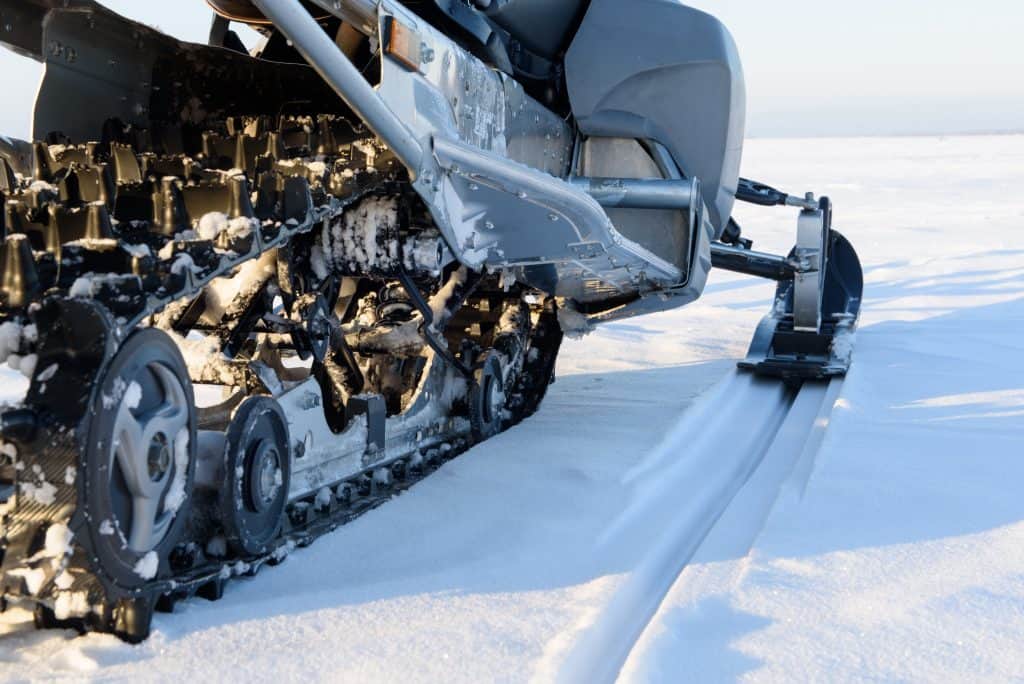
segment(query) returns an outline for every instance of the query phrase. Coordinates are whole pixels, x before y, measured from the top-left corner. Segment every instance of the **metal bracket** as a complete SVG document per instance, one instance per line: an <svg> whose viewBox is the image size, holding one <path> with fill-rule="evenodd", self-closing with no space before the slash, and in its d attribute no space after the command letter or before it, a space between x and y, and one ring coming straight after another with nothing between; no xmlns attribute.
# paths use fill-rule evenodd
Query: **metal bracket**
<svg viewBox="0 0 1024 684"><path fill-rule="evenodd" d="M798 219L797 240L793 256L798 266L794 274L794 298L793 307L794 329L801 332L819 332L821 325L821 312L824 266L827 259L826 240L829 227L826 220L827 200L817 210L802 210Z"/></svg>
<svg viewBox="0 0 1024 684"><path fill-rule="evenodd" d="M787 257L758 252L738 246L717 243L712 246L712 260L715 267L778 281L775 304L756 331L747 356L738 366L759 374L782 378L790 382L844 375L849 367L852 335L856 327L863 290L863 273L858 257L849 242L832 228L832 210L829 198L822 198L810 207L803 207L798 219L796 245ZM814 200L809 193L802 202L809 204ZM771 204L794 204L783 200Z"/></svg>

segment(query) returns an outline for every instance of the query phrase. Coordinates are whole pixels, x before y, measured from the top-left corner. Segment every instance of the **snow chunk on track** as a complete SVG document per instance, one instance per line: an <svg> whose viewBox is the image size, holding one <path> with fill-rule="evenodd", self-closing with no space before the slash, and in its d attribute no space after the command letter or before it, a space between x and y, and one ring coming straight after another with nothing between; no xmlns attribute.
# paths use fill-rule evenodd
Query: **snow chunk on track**
<svg viewBox="0 0 1024 684"><path fill-rule="evenodd" d="M258 225L257 220L244 217L230 218L222 212L210 212L201 217L196 225L196 231L201 239L208 240L216 240L223 232L233 238L244 238L251 234Z"/></svg>
<svg viewBox="0 0 1024 684"><path fill-rule="evenodd" d="M580 339L584 337L593 330L593 326L584 314L578 311L575 305L571 300L564 299L559 301L559 305L557 313L557 318L563 333L571 339Z"/></svg>
<svg viewBox="0 0 1024 684"><path fill-rule="evenodd" d="M394 197L369 197L344 214L342 221L325 228L324 243L329 246L328 254L335 265L353 270L368 270L391 267L398 262L398 244L396 240L384 240L389 235L396 235L399 205Z"/></svg>
<svg viewBox="0 0 1024 684"><path fill-rule="evenodd" d="M159 564L159 560L155 551L149 551L139 559L139 561L134 565L133 570L139 577L146 580L153 579L157 573Z"/></svg>

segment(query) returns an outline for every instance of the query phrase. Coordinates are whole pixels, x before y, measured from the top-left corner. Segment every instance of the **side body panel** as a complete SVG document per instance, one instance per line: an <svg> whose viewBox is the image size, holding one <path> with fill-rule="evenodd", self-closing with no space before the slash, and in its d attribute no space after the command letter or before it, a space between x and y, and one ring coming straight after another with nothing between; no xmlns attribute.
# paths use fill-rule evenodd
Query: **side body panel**
<svg viewBox="0 0 1024 684"><path fill-rule="evenodd" d="M725 27L714 17L671 0L593 0L566 57L566 75L571 103L580 128L584 135L655 140L667 148L687 177L695 176L702 180L709 218L719 237L731 214L738 181L745 124L745 85L737 48Z"/></svg>

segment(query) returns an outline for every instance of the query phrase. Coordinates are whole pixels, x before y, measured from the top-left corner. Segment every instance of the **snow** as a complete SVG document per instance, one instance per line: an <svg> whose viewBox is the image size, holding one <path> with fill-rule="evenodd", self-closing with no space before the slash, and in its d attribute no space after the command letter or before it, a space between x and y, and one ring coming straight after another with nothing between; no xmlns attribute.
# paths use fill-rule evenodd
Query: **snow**
<svg viewBox="0 0 1024 684"><path fill-rule="evenodd" d="M129 386L122 377L119 376L114 378L111 388L111 394L101 394L101 402L103 407L108 410L120 404L128 391Z"/></svg>
<svg viewBox="0 0 1024 684"><path fill-rule="evenodd" d="M46 531L44 546L44 555L51 558L62 558L71 552L71 542L74 535L67 526L58 522L49 526Z"/></svg>
<svg viewBox="0 0 1024 684"><path fill-rule="evenodd" d="M124 405L133 410L138 408L142 398L142 388L136 381L132 381L125 392L123 400Z"/></svg>
<svg viewBox="0 0 1024 684"><path fill-rule="evenodd" d="M17 457L18 452L16 446L12 443L0 441L0 455L5 456L12 463Z"/></svg>
<svg viewBox="0 0 1024 684"><path fill-rule="evenodd" d="M202 269L195 264L193 258L187 252L179 252L172 263L170 270L173 275L184 275L186 272L199 273Z"/></svg>
<svg viewBox="0 0 1024 684"><path fill-rule="evenodd" d="M67 619L76 616L81 616L90 612L91 608L89 601L89 597L87 592L73 592L63 591L58 594L54 604L54 611L56 619Z"/></svg>
<svg viewBox="0 0 1024 684"><path fill-rule="evenodd" d="M398 257L397 243L391 242L386 249L378 245L378 239L394 231L397 221L398 203L394 197L368 197L347 211L341 220L325 226L321 239L321 247L327 253L334 264L352 269L367 269L386 268L395 263Z"/></svg>
<svg viewBox="0 0 1024 684"><path fill-rule="evenodd" d="M314 504L318 508L328 508L332 501L333 495L331 489L327 487L322 487L317 493Z"/></svg>
<svg viewBox="0 0 1024 684"><path fill-rule="evenodd" d="M564 334L571 339L581 339L591 332L593 328L585 315L578 311L574 303L570 300L561 299L559 302L557 313L557 318L560 326Z"/></svg>
<svg viewBox="0 0 1024 684"><path fill-rule="evenodd" d="M95 251L108 252L118 248L120 243L117 239L111 238L83 238L76 240L67 242L66 245L76 246ZM99 204L102 205L101 201Z"/></svg>
<svg viewBox="0 0 1024 684"><path fill-rule="evenodd" d="M218 212L213 212L205 214L198 222L197 231L200 238L207 240L214 240L227 226L228 218L224 213Z"/></svg>
<svg viewBox="0 0 1024 684"><path fill-rule="evenodd" d="M50 380L55 375L59 368L58 364L52 364L49 366L40 373L37 379L40 382L46 382Z"/></svg>
<svg viewBox="0 0 1024 684"><path fill-rule="evenodd" d="M210 325L215 325L220 322L226 312L237 298L248 298L268 280L276 271L276 253L271 252L257 259L248 261L239 266L232 277L219 279L215 281L205 289L205 309L201 320Z"/></svg>
<svg viewBox="0 0 1024 684"><path fill-rule="evenodd" d="M206 554L215 557L224 557L227 553L227 543L225 537L218 535L211 538L207 543L205 549Z"/></svg>
<svg viewBox="0 0 1024 684"><path fill-rule="evenodd" d="M7 358L8 365L11 369L20 371L25 378L31 378L34 372L38 357L35 353L22 356L17 354L10 354Z"/></svg>
<svg viewBox="0 0 1024 684"><path fill-rule="evenodd" d="M166 512L176 512L184 502L186 497L185 489L189 459L189 447L190 435L188 427L182 427L175 436L173 445L174 457L174 471L173 480L165 497L164 508Z"/></svg>
<svg viewBox="0 0 1024 684"><path fill-rule="evenodd" d="M751 545L709 551L681 575L624 671L624 681L679 681L696 677L766 681L877 680L897 681L1018 680L1024 676L1024 573L1024 504L1015 485L1024 474L1019 455L1024 433L1024 368L1019 330L1024 316L1023 201L1012 188L1022 181L1024 137L865 141L847 147L832 142L819 151L861 185L836 191L839 225L852 233L867 270L866 302L849 375L809 482L791 481ZM755 146L762 168L784 157L780 142ZM865 167L871 157L885 160L877 169ZM798 160L787 160L783 168L795 171ZM883 205L872 205L870 197L885 198Z"/></svg>
<svg viewBox="0 0 1024 684"><path fill-rule="evenodd" d="M133 244L122 242L120 244L122 249L133 257L140 258L148 257L152 255L152 251L149 245L143 243L137 244Z"/></svg>
<svg viewBox="0 0 1024 684"><path fill-rule="evenodd" d="M20 349L23 329L21 325L12 321L7 321L0 324L0 363L5 362L11 354L15 353Z"/></svg>
<svg viewBox="0 0 1024 684"><path fill-rule="evenodd" d="M9 576L20 577L25 581L25 587L30 595L34 595L38 593L46 579L46 574L44 570L40 568L18 568L7 572Z"/></svg>
<svg viewBox="0 0 1024 684"><path fill-rule="evenodd" d="M54 584L58 589L65 590L69 589L74 584L74 577L69 571L60 571L54 578Z"/></svg>
<svg viewBox="0 0 1024 684"><path fill-rule="evenodd" d="M230 238L244 238L251 234L259 225L257 220L245 217L229 218L226 214L219 212L211 212L204 215L198 220L196 230L199 237L204 240L214 240L222 233L227 233Z"/></svg>
<svg viewBox="0 0 1024 684"><path fill-rule="evenodd" d="M55 194L59 194L59 189L54 185L42 180L35 180L29 186L29 190L32 192L47 192Z"/></svg>
<svg viewBox="0 0 1024 684"><path fill-rule="evenodd" d="M155 551L149 551L140 558L133 568L133 572L143 579L148 580L154 578L157 573L159 565L159 559Z"/></svg>
<svg viewBox="0 0 1024 684"><path fill-rule="evenodd" d="M442 264L441 243L439 234L432 232L426 232L418 235L408 237L403 246L404 266L411 271L425 271L435 274L440 273Z"/></svg>
<svg viewBox="0 0 1024 684"><path fill-rule="evenodd" d="M445 284L430 298L428 305L431 311L432 318L432 322L435 327L441 326L447 319L447 314L448 308L457 290L467 282L468 272L464 266L456 270Z"/></svg>
<svg viewBox="0 0 1024 684"><path fill-rule="evenodd" d="M215 377L228 387L234 383L235 377L231 365L226 357L221 353L219 344L215 338L198 335L186 339L175 333L169 332L172 338L178 346L189 369L190 377Z"/></svg>
<svg viewBox="0 0 1024 684"><path fill-rule="evenodd" d="M867 285L862 321L852 349L853 369L836 400L820 449L790 468L756 470L698 546L636 642L619 677L623 681L1007 681L1024 679L1024 503L1019 484L1024 478L1024 357L1020 331L1024 316L1024 137L751 141L743 172L795 192L813 189L833 196L837 226L854 243L865 265ZM561 676L574 647L647 565L645 560L719 473L714 447L671 441L686 434L687 417L730 398L732 368L772 301L773 284L716 271L702 300L684 309L600 327L582 340L566 341L556 381L539 415L448 463L416 487L250 579L232 582L221 602L187 601L173 615L157 615L152 640L133 648L106 636L27 632L24 612L0 617L2 679L268 679L353 681L547 681ZM742 207L737 216L758 249L783 252L793 244L795 211ZM742 417L728 427L738 437L753 429Z"/></svg>
<svg viewBox="0 0 1024 684"><path fill-rule="evenodd" d="M68 292L68 296L75 298L89 298L97 294L105 284L115 288L129 282L139 283L139 276L132 274L89 274L76 278Z"/></svg>
<svg viewBox="0 0 1024 684"><path fill-rule="evenodd" d="M46 480L41 468L39 465L32 465L31 474L25 477L18 482L20 494L28 500L47 506L53 503L56 499L57 487Z"/></svg>

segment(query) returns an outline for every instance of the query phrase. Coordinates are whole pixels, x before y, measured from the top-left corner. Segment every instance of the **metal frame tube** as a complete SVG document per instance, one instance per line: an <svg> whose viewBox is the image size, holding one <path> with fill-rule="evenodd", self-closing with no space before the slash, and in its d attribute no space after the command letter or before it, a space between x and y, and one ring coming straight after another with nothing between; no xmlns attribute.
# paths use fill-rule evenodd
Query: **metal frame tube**
<svg viewBox="0 0 1024 684"><path fill-rule="evenodd" d="M282 32L305 59L375 134L385 142L408 169L414 180L419 173L425 156L424 149L405 124L388 106L381 97L298 0L252 0L258 9Z"/></svg>
<svg viewBox="0 0 1024 684"><path fill-rule="evenodd" d="M793 263L786 257L744 249L719 243L712 243L711 247L712 265L717 268L778 281L793 280L796 270Z"/></svg>
<svg viewBox="0 0 1024 684"><path fill-rule="evenodd" d="M674 210L691 208L697 198L698 186L694 179L678 180L606 178L573 177L568 181L577 189L591 196L603 207L617 208L666 209Z"/></svg>
<svg viewBox="0 0 1024 684"><path fill-rule="evenodd" d="M348 23L364 34L371 36L376 34L377 16L379 0L329 0L310 0L315 4L330 13Z"/></svg>

